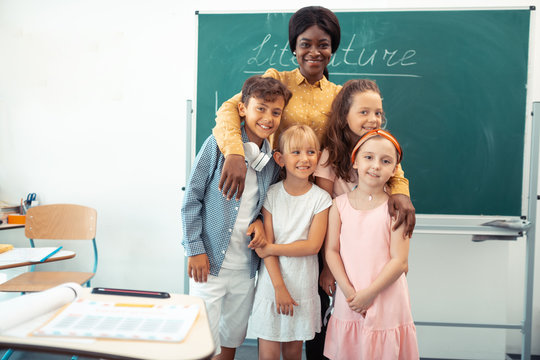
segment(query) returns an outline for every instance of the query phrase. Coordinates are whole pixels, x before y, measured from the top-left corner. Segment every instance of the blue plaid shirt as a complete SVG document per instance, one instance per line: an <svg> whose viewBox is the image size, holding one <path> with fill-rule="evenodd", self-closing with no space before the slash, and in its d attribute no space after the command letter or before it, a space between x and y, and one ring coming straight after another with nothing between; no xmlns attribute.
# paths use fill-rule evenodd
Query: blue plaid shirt
<svg viewBox="0 0 540 360"><path fill-rule="evenodd" d="M186 252L186 256L192 256L206 253L209 259L211 275L218 276L230 241L232 232L236 222L240 201L235 199L227 200L218 189L220 177L225 159L218 147L215 138L211 134L202 146L195 160L187 187L182 208L183 234L182 244ZM259 191L259 198L251 222L255 221L261 211L269 186L277 181L280 169L272 157L269 143L265 140L261 149L272 158L260 172L256 172ZM255 251L251 251L250 272L250 278L254 277L261 261ZM249 142L243 126L242 129L242 142Z"/></svg>

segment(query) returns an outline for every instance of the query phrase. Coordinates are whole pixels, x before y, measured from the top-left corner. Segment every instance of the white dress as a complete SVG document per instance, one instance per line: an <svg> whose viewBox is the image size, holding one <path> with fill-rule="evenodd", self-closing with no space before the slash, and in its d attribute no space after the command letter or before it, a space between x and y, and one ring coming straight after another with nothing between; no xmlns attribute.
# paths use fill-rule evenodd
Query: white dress
<svg viewBox="0 0 540 360"><path fill-rule="evenodd" d="M317 255L294 257L280 256L279 261L283 279L291 296L298 304L294 309L294 316L283 315L276 313L275 295L273 286L269 275L263 263L259 271L252 314L250 322L250 330L256 337L267 340L283 342L313 339L316 332L320 331L321 326L320 307L320 299L318 293L318 262ZM325 191L313 184L308 192L299 196L293 196L287 193L283 186L283 182L278 182L269 188L264 206L272 215L274 234L276 244L285 244L307 239L312 220L315 215L331 206L332 202L330 195Z"/></svg>

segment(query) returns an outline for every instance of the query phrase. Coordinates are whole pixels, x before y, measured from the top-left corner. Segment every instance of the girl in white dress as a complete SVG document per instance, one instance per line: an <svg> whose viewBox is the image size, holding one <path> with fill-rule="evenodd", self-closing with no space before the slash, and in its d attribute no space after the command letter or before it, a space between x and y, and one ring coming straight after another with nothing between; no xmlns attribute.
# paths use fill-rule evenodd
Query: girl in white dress
<svg viewBox="0 0 540 360"><path fill-rule="evenodd" d="M260 257L264 259L259 274L250 326L251 331L259 338L259 360L275 359L279 360L281 354L284 360L293 359L301 359L303 341L312 339L321 328L320 307L320 299L318 293L318 263L317 254L322 245L327 227L328 210L332 203L330 195L309 180L316 168L320 152L319 142L313 130L307 125L294 125L286 130L280 137L278 150L274 154L274 159L286 172L286 178L270 187L262 210L267 241L267 245L256 250Z"/></svg>

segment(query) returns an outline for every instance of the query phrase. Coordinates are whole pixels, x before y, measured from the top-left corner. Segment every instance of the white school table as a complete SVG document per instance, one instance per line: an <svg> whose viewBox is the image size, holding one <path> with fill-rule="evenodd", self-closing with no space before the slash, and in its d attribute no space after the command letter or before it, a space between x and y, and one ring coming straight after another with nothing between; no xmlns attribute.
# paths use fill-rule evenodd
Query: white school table
<svg viewBox="0 0 540 360"><path fill-rule="evenodd" d="M0 270L12 268L25 266L36 265L57 261L71 259L77 254L73 251L66 250L62 250L55 254L49 258L42 262L38 261L37 262L20 259L18 260L10 259L12 260L3 260L3 256L4 254L8 255L9 251L0 254ZM40 248L35 248L36 252L40 251ZM27 250L31 250L28 247Z"/></svg>
<svg viewBox="0 0 540 360"><path fill-rule="evenodd" d="M192 296L172 293L169 299L162 299L126 296L91 294L91 288L84 288L81 298L111 302L126 302L140 304L165 304L169 303L187 305L198 304L200 309L198 317L183 342L170 342L102 339L90 338L42 337L23 335L33 330L48 320L54 315L55 311L43 316L0 333L0 348L10 348L14 350L34 351L110 359L171 360L202 359L211 359L215 348L209 325L204 301L200 298Z"/></svg>

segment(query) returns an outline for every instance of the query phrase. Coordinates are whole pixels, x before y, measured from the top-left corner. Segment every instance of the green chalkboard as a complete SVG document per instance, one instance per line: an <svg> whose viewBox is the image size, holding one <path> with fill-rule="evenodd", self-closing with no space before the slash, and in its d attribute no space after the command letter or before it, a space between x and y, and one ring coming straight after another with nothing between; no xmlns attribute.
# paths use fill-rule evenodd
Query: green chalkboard
<svg viewBox="0 0 540 360"><path fill-rule="evenodd" d="M468 10L455 11L336 12L342 28L341 45L329 66L330 80L340 85L350 78L369 78L377 81L383 94L383 104L388 120L388 127L402 143L405 155L403 167L410 182L411 197L419 214L494 215L520 216L521 212L529 30L530 10ZM290 71L298 66L288 47L288 23L291 13L198 14L198 46L196 110L196 132L197 150L215 124L215 112L222 102L239 92L244 81L251 75L262 73L269 67Z"/></svg>

